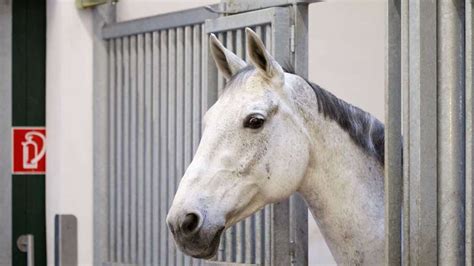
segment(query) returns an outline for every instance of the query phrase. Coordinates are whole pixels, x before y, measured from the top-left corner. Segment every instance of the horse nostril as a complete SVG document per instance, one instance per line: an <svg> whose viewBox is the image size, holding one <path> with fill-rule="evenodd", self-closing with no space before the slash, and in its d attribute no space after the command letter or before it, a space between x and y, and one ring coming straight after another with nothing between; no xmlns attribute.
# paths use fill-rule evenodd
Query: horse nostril
<svg viewBox="0 0 474 266"><path fill-rule="evenodd" d="M200 218L197 214L194 213L190 213L185 216L184 220L181 225L182 232L185 234L189 234L194 233L199 229L201 223Z"/></svg>

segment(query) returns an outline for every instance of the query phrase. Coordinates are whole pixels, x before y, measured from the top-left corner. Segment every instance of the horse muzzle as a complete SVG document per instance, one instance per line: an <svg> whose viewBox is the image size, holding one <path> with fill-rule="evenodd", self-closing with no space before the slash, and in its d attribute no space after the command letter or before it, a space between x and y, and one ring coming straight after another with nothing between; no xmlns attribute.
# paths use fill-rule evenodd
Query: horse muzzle
<svg viewBox="0 0 474 266"><path fill-rule="evenodd" d="M188 255L197 258L208 259L214 256L217 252L221 235L225 228L223 225L217 225L209 223L204 215L197 211L187 212L179 212L179 213L170 211L167 218L167 224L172 234L179 249Z"/></svg>

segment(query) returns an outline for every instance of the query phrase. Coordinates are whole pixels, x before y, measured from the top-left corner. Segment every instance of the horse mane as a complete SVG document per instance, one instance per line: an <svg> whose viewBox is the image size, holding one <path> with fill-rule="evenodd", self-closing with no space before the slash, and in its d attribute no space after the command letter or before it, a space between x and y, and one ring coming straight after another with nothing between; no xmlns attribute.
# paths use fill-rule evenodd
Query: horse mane
<svg viewBox="0 0 474 266"><path fill-rule="evenodd" d="M333 94L307 79L296 74L292 67L289 64L283 68L285 72L299 76L307 82L313 90L316 95L318 106L318 111L325 117L337 122L342 129L347 132L356 145L360 147L369 155L375 157L384 166L384 125L376 118L369 113L338 98Z"/></svg>
<svg viewBox="0 0 474 266"><path fill-rule="evenodd" d="M362 110L338 98L329 92L317 85L305 79L315 92L318 103L318 111L328 118L338 123L341 128L349 134L352 140L368 154L374 157L384 166L384 125L376 118L369 113Z"/></svg>
<svg viewBox="0 0 474 266"><path fill-rule="evenodd" d="M346 132L347 132L356 145L360 147L369 155L377 159L381 165L384 165L384 125L376 118L369 113L362 110L338 98L328 91L322 88L316 84L296 74L294 70L288 64L283 68L285 72L299 76L307 82L313 90L316 95L318 107L318 112L325 117L334 121ZM243 82L249 73L254 70L254 66L247 66L232 76L227 85Z"/></svg>

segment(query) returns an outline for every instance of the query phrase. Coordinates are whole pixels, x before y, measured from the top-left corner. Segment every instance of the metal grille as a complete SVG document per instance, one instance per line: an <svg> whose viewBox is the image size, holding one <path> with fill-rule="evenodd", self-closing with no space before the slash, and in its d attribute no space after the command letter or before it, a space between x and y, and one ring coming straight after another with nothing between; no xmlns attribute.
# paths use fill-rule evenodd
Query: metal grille
<svg viewBox="0 0 474 266"><path fill-rule="evenodd" d="M473 8L472 1L457 0L453 1L404 1L389 0L388 5L388 16L386 110L385 178L386 262L391 265L473 265L473 229L473 201L472 190L473 186L472 111L473 82L472 77L472 29L473 25L472 14ZM403 150L403 165L400 157Z"/></svg>
<svg viewBox="0 0 474 266"><path fill-rule="evenodd" d="M290 7L264 9L230 16L219 17L207 8L200 8L131 21L106 25L100 32L102 39L96 45L95 66L105 73L106 81L96 78L96 83L105 88L98 92L95 108L96 152L95 193L96 263L155 265L201 265L207 262L190 258L177 250L165 222L167 213L178 185L198 146L202 132L201 117L215 101L225 86L225 80L218 72L208 50L208 33L216 33L223 43L241 57L245 59L245 26L253 27L280 63L293 63L290 50ZM298 204L297 200L291 200L269 206L231 228L223 236L215 261L267 265L281 262L286 265L292 262L291 254L306 254L305 236L295 240L298 244L291 247L290 236L297 238L290 227L306 236L306 208L294 209ZM100 28L103 15L98 12L96 26ZM293 261L307 261L305 256ZM300 69L306 69L302 59ZM101 96L107 108L102 107Z"/></svg>
<svg viewBox="0 0 474 266"><path fill-rule="evenodd" d="M201 118L207 109L208 89L217 90L219 95L224 89L225 81L220 73L217 77L217 88L207 87L204 83L208 77L206 60L202 60L202 56L207 54L207 35L202 29L202 24L181 27L116 38L108 40L109 58L109 145L109 204L108 208L109 224L108 232L109 240L109 259L114 262L169 265L189 264L191 259L177 250L165 222L167 213L179 183L197 148L201 135ZM271 239L271 206L267 206L264 210L239 223L224 233L216 260L243 263L270 264L270 255ZM246 58L244 29L217 33L224 44L242 58ZM253 27L255 31L260 35L268 47L272 47L271 42L271 24Z"/></svg>

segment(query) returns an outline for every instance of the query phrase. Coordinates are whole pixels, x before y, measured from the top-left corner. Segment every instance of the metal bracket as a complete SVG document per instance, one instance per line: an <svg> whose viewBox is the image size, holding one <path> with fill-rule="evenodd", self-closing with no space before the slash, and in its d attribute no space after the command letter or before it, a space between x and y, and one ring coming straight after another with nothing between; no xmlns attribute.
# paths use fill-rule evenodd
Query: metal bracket
<svg viewBox="0 0 474 266"><path fill-rule="evenodd" d="M306 5L318 2L322 2L325 0L261 0L257 1L253 0L238 0L240 1L232 0L222 0L221 3L223 3L223 10L219 10L218 13L231 14L238 13L247 12L255 10L268 8L271 7L275 7L295 5L300 5L298 4Z"/></svg>
<svg viewBox="0 0 474 266"><path fill-rule="evenodd" d="M56 215L55 218L55 265L60 266L66 265L70 266L74 266L78 264L77 253L78 247L77 222L77 218L73 215L66 215Z"/></svg>

